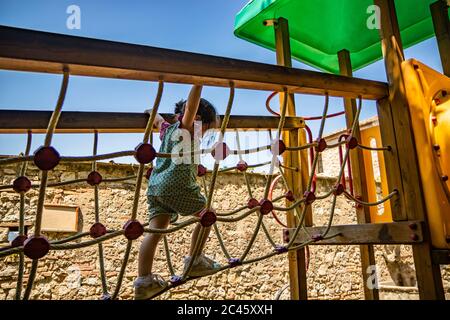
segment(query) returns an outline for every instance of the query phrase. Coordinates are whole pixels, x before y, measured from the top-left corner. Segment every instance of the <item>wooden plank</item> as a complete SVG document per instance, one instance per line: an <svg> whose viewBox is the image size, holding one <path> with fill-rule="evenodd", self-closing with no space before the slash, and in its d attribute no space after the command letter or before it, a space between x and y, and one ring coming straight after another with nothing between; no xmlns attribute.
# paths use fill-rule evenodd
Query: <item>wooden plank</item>
<svg viewBox="0 0 450 320"><path fill-rule="evenodd" d="M396 15L394 0L375 0L375 4L380 8L381 18L381 27L380 31L382 42L382 48L389 85L391 108L395 133L396 137L401 176L403 187L404 208L409 220L424 220L424 242L413 246L413 252L420 299L445 299L439 266L433 265L431 254L431 244L425 208L417 158L407 98L405 94L405 87L401 67L403 56L399 27Z"/></svg>
<svg viewBox="0 0 450 320"><path fill-rule="evenodd" d="M148 115L143 113L101 112L62 112L56 130L57 133L92 133L96 130L101 133L143 133L148 119ZM46 111L0 110L0 133L25 133L31 129L33 133L45 133L52 111ZM278 127L279 118L270 116L244 116L232 115L229 122L228 129L233 129L264 130L269 128L274 129ZM285 129L298 128L304 127L304 119L297 117L288 117L286 121ZM169 119L171 114L161 114L164 118Z"/></svg>
<svg viewBox="0 0 450 320"><path fill-rule="evenodd" d="M312 245L368 245L391 244L415 244L423 242L423 231L422 222L418 221L400 222L369 224L339 225L332 226L328 235L330 236L339 235L330 239L323 240L312 243ZM325 231L326 226L320 227L307 227L306 229L310 235L321 234ZM299 244L310 239L310 236L304 232L299 232L296 238L295 243ZM292 229L284 229L285 241L290 239L290 236L294 231L293 227ZM416 226L415 230L410 229L412 222Z"/></svg>
<svg viewBox="0 0 450 320"><path fill-rule="evenodd" d="M72 75L155 81L161 79L167 82L192 84L199 83L206 85L229 87L229 82L234 80L236 88L276 91L282 92L285 86L293 93L323 94L327 91L334 96L356 97L361 94L367 99L377 99L386 96L388 92L386 83L368 80L351 78L319 72L304 70L234 59L138 45L51 33L10 27L0 26L0 69L62 74L63 67L67 67Z"/></svg>
<svg viewBox="0 0 450 320"><path fill-rule="evenodd" d="M390 0L375 0L375 4L379 6L381 10L381 26L382 46L385 59L385 64L390 87L390 98L391 110L397 144L397 154L399 161L405 205L404 209L410 219L421 219L424 212L425 212L420 181L418 163L416 157L415 147L408 104L405 94L405 89L401 69L401 64L404 58L400 55L401 51L394 47L393 41L401 48L401 39L394 36L399 34L394 1Z"/></svg>
<svg viewBox="0 0 450 320"><path fill-rule="evenodd" d="M48 232L77 232L78 230L79 211L80 211L79 207L75 206L58 205L50 204L45 204L44 207L42 219L42 226L41 230Z"/></svg>
<svg viewBox="0 0 450 320"><path fill-rule="evenodd" d="M446 265L450 264L450 250L438 250L434 249L436 250L432 250L432 256L433 264L442 265Z"/></svg>
<svg viewBox="0 0 450 320"><path fill-rule="evenodd" d="M291 300L307 300L307 294L306 264L305 253L305 248L298 250L288 252L290 287ZM276 58L278 66L279 65L291 68L292 66L290 43L289 28L288 21L283 18L278 18L275 27ZM294 194L298 198L302 196L303 192L302 178L299 172L288 170L285 173L288 187ZM299 152L289 152L283 154L283 161L286 166L300 168ZM283 132L283 141L290 146L298 146L299 139L298 130L291 130ZM294 116L296 115L294 94L288 94L287 98L288 100L286 114L288 116ZM287 213L287 226L292 227L297 226L294 209ZM284 94L280 94L280 106L284 100Z"/></svg>
<svg viewBox="0 0 450 320"><path fill-rule="evenodd" d="M0 222L0 227L9 228L18 228L20 224L19 222L14 221L11 221L7 222ZM24 221L24 226L28 227L33 225L33 223L28 221L26 221L25 223Z"/></svg>
<svg viewBox="0 0 450 320"><path fill-rule="evenodd" d="M367 180L364 164L362 149L358 148L350 151L349 158L352 172L353 188L355 196L360 197L364 201L368 201ZM370 266L376 265L374 251L372 245L360 245L360 254L363 282L366 285L369 276L367 271ZM341 75L352 77L352 68L349 50L342 50L338 52L338 58ZM353 99L344 98L344 103L347 129L351 129L354 122L357 111L356 101ZM356 206L357 223L370 223L370 209L366 206ZM370 288L364 284L364 294L366 300L379 300L378 288ZM359 124L352 133L360 142L361 140ZM359 123L359 119L355 120Z"/></svg>
<svg viewBox="0 0 450 320"><path fill-rule="evenodd" d="M404 207L404 201L402 180L399 162L398 149L395 135L395 131L392 117L391 106L388 99L386 98L377 101L377 108L381 137L383 146L391 146L391 151L383 151L387 176L388 189L393 190L395 189L399 192L398 197L393 197L390 201L393 221L403 221L408 220L407 213Z"/></svg>
<svg viewBox="0 0 450 320"><path fill-rule="evenodd" d="M450 22L448 16L448 6L445 0L439 0L436 2L431 4L430 7L434 28L439 50L443 71L446 76L450 77Z"/></svg>

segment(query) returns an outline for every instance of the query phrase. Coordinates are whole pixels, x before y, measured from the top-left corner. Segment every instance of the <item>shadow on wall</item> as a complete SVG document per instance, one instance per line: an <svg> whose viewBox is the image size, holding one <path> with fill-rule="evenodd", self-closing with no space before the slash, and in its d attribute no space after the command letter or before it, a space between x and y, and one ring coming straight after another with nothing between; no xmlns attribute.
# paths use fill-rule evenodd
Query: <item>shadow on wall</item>
<svg viewBox="0 0 450 320"><path fill-rule="evenodd" d="M395 285L399 286L416 287L416 278L415 271L411 264L405 261L402 261L401 254L401 245L385 245L382 254L387 267L389 273Z"/></svg>

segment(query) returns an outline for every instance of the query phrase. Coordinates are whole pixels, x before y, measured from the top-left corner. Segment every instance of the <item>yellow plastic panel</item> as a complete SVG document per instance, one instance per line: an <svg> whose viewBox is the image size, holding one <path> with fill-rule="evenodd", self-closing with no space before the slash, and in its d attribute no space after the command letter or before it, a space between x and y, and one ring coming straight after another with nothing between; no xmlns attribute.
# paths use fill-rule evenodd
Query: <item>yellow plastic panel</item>
<svg viewBox="0 0 450 320"><path fill-rule="evenodd" d="M387 182L386 172L383 151L377 151L363 150L363 156L366 176L367 178L368 202L373 202L378 201L375 180L374 163L375 159L372 155L376 153L378 161L378 165L381 183L381 193L382 197L386 197L389 193ZM380 206L371 206L370 209L371 223L381 223L392 222L392 214L391 212L390 199ZM376 126L361 130L361 143L366 146L378 147L382 147L381 136L379 126ZM375 140L376 145L371 145L372 140Z"/></svg>
<svg viewBox="0 0 450 320"><path fill-rule="evenodd" d="M450 248L450 192L450 183L445 177L450 175L450 78L449 78L417 61L412 59L402 63L402 71L404 75L406 92L410 110L416 148L426 207L431 233L433 247L444 249Z"/></svg>

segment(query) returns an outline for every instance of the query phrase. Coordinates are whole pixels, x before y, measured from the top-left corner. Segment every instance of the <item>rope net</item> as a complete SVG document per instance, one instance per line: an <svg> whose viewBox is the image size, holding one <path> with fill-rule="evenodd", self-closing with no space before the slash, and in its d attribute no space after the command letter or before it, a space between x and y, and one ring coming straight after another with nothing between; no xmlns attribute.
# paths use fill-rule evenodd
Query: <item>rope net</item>
<svg viewBox="0 0 450 320"><path fill-rule="evenodd" d="M204 229L212 225L222 251L228 263L216 271L219 272L242 265L249 264L305 247L312 243L337 236L329 234L333 220L337 197L342 195L362 206L375 206L387 201L398 193L395 189L388 196L374 203L362 201L347 191L342 179L345 166L349 161L349 151L357 147L372 150L376 149L360 145L352 133L356 131L362 106L361 96L351 130L336 145L327 145L323 135L326 119L337 114L328 115L329 98L326 94L322 116L310 118L321 121L317 139L313 142L311 131L306 127L310 142L301 146L286 146L281 137L283 131L287 105L287 90L284 90L280 113L270 111L280 118L274 140L272 130L268 131L271 145L242 150L238 131L235 131L237 150L230 150L224 141L224 135L230 118L234 97L234 85L231 81L227 108L220 128L218 141L213 148L190 151L175 156L190 156L210 153L216 158L208 186L205 176L208 171L202 165L198 165L198 172L207 200L206 207L198 217L189 217L165 229L148 228L149 223L141 223L137 219L140 192L144 177L150 177L153 160L158 157L170 157L174 155L156 152L151 143L152 137L151 133L163 92L164 83L160 80L153 108L147 123L142 142L133 150L97 155L98 133L94 134L93 152L91 156L73 157L61 156L51 143L61 112L69 81L69 72L65 69L57 103L47 127L44 144L30 156L32 133L28 132L25 152L16 157L9 157L0 160L0 166L15 163L21 164L19 173L13 184L0 186L0 190L11 189L20 194L19 227L19 235L12 241L11 245L0 249L0 257L5 257L15 254L19 255L17 286L15 299L29 300L36 275L39 260L45 258L49 251L68 250L97 246L102 290L102 299L117 299L120 293L133 242L148 232L162 234L167 265L171 275L169 285L152 298L195 278L188 275L193 263L200 253L200 245L205 234ZM63 239L50 241L41 234L43 208L47 187L73 185L87 183L93 187L95 222L88 232L81 232ZM121 230L108 229L100 220L99 187L101 183L118 182L135 179L134 199L129 218ZM211 207L217 180L219 173L236 170L243 174L248 192L248 202L229 212L217 212ZM201 231L193 250L194 254L183 274L177 276L172 262L167 235L197 223L201 224ZM315 175L319 154L328 148L340 147L346 145L342 159L336 186L324 194L316 195L316 179ZM310 149L310 158L309 179L303 196L297 198L290 190L284 170L300 171L300 168L290 167L281 163L279 156L286 152L295 152ZM252 236L240 255L236 257L231 256L218 227L218 223L234 223L256 214L257 219ZM126 249L123 255L121 267L114 288L109 288L105 268L105 258L102 242L123 236L127 239ZM139 164L136 175L112 179L104 179L97 170L97 161L120 157L133 154ZM316 201L332 196L332 203L326 230L321 234L310 235L304 225L307 209ZM60 162L92 161L92 170L85 179L70 180L58 183L47 183L48 173L60 163ZM264 222L264 217L271 212L278 223L285 227L275 212L293 212L296 222L296 226L292 236L286 244L276 244ZM36 210L34 234L28 237L25 233L25 193L32 188L38 188L39 194ZM254 198L247 169L270 165L262 199L258 200ZM250 260L248 255L261 229L273 250ZM269 150L273 153L270 161L249 165L243 159L243 155L262 151ZM41 171L39 184L33 184L26 176L27 165L31 160ZM220 162L230 155L236 155L240 158L236 166L220 170ZM281 181L287 191L284 195L272 199L272 191L277 181ZM22 295L24 273L25 257L32 259L26 287ZM308 234L309 240L299 244L295 244L299 231ZM220 156L214 153L216 149L227 150ZM277 205L283 198L289 205L285 206ZM389 146L375 150L390 150ZM151 165L145 173L146 165ZM276 167L279 173L274 174Z"/></svg>

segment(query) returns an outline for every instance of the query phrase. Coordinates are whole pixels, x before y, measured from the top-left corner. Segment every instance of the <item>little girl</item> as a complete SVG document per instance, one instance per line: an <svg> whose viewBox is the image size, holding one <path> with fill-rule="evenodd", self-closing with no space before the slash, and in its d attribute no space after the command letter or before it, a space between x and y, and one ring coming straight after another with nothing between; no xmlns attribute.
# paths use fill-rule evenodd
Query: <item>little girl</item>
<svg viewBox="0 0 450 320"><path fill-rule="evenodd" d="M159 229L166 229L170 222L174 222L178 218L178 214L185 216L190 215L197 215L204 209L206 202L196 181L197 171L197 164L192 161L188 163L170 158L163 158L159 157L153 170L149 180L147 196L150 221L150 228ZM208 130L218 126L217 113L213 105L201 97L202 86L194 85L191 90L187 101L181 101L176 104L175 113L180 119L172 124L168 123L158 114L155 120L155 125L160 131L161 142L160 153L174 153L180 141L179 136L186 137L186 131L181 135L181 130L188 130L191 140L188 146L199 145L199 141L195 141ZM135 300L148 299L164 289L168 284L158 275L152 273L152 266L156 248L158 243L161 238L161 234L151 233L146 236L141 245L139 255L138 278L134 281ZM189 276L200 276L212 274L221 266L201 253L194 263ZM192 235L191 244L189 255L184 259L185 269L189 263L202 226L198 222ZM207 237L210 231L209 226L201 244L201 252L203 251ZM199 120L201 124L201 129L197 125ZM194 133L200 129L202 133Z"/></svg>

